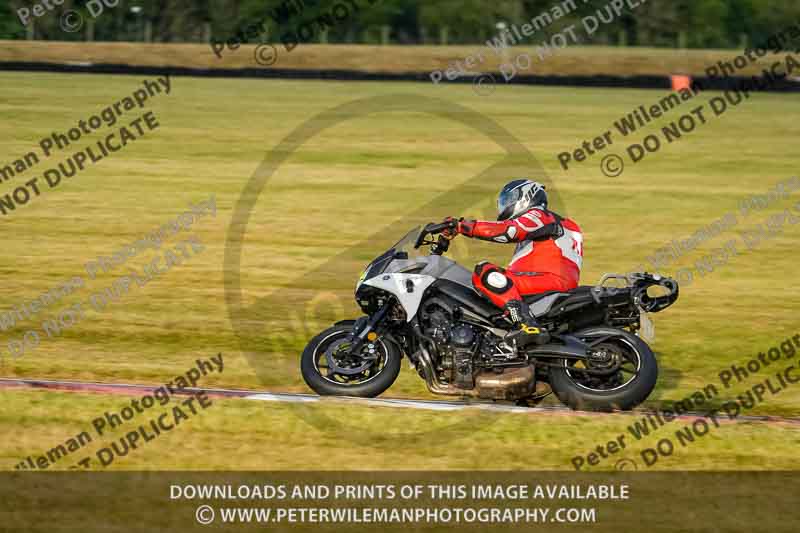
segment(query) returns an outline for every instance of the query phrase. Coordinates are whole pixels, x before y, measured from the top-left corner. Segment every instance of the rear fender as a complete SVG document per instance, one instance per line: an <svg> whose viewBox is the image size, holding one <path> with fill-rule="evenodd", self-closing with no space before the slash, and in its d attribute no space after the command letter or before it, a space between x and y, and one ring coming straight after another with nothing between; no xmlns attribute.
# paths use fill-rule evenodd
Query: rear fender
<svg viewBox="0 0 800 533"><path fill-rule="evenodd" d="M573 333L574 337L584 338L588 340L587 346L593 346L611 338L618 337L625 337L633 334L624 330L612 327L604 326L598 326L596 327L589 327Z"/></svg>

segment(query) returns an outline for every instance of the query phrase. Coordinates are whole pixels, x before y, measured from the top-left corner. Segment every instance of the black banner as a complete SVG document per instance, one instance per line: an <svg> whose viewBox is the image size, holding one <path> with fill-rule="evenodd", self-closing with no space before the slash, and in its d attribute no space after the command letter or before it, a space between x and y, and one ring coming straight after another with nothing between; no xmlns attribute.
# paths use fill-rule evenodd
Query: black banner
<svg viewBox="0 0 800 533"><path fill-rule="evenodd" d="M797 531L800 523L796 513L799 476L791 472L698 472L652 473L624 472L597 474L542 472L269 472L249 473L213 472L129 472L107 473L60 472L2 473L0 527L1 531L227 531L250 530L285 531L431 531L454 530L485 531L638 531Z"/></svg>

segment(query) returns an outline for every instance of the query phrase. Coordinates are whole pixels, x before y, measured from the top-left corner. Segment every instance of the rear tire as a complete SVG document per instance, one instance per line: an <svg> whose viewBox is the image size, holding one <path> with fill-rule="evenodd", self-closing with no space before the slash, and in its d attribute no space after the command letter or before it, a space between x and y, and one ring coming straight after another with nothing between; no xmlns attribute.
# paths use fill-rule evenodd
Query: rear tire
<svg viewBox="0 0 800 533"><path fill-rule="evenodd" d="M632 379L620 385L610 386L608 390L602 390L580 383L586 375L581 373L564 360L561 366L550 369L550 384L557 397L565 404L576 410L592 410L596 411L629 410L645 401L656 385L658 373L657 361L650 347L639 337L627 331L611 328L591 328L574 334L585 341L610 335L614 336L601 344L604 346L617 347L619 355L630 361L635 356L638 371Z"/></svg>
<svg viewBox="0 0 800 533"><path fill-rule="evenodd" d="M379 339L374 343L381 358L381 366L376 373L365 381L357 384L337 383L329 377L323 376L319 368L318 362L320 357L324 358L324 352L332 343L347 337L353 329L351 325L341 325L329 328L313 338L305 348L301 357L301 373L308 386L320 395L331 395L365 397L374 397L379 395L391 386L398 376L401 365L401 352L394 343L388 340Z"/></svg>

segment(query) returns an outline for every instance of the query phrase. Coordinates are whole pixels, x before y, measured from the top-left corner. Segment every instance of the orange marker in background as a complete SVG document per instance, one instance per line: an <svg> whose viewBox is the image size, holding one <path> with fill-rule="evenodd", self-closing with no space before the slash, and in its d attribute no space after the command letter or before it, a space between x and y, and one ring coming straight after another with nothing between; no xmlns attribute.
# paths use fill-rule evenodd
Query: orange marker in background
<svg viewBox="0 0 800 533"><path fill-rule="evenodd" d="M692 82L691 76L687 75L679 74L674 74L670 76L672 88L673 91L679 91L683 89L691 90L691 86Z"/></svg>

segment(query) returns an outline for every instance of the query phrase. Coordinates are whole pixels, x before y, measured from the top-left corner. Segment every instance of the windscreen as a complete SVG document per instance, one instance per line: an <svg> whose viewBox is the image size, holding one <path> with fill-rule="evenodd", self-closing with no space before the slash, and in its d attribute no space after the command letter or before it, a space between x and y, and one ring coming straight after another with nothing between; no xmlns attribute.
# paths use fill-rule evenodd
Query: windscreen
<svg viewBox="0 0 800 533"><path fill-rule="evenodd" d="M369 279L384 272L391 263L396 260L395 255L398 252L406 252L410 258L416 257L420 255L419 250L415 250L414 246L421 231L421 227L417 226L411 230L394 245L383 254L370 263L364 271L359 279L359 284L365 279Z"/></svg>
<svg viewBox="0 0 800 533"><path fill-rule="evenodd" d="M418 251L414 250L414 246L421 231L421 226L416 226L411 230L392 247L396 252L402 251L407 252L409 256L418 255Z"/></svg>

